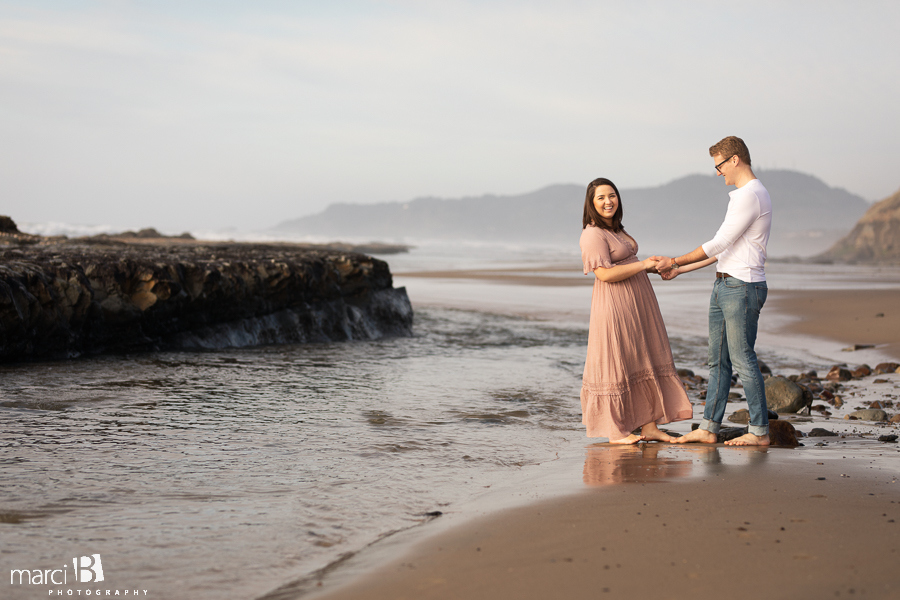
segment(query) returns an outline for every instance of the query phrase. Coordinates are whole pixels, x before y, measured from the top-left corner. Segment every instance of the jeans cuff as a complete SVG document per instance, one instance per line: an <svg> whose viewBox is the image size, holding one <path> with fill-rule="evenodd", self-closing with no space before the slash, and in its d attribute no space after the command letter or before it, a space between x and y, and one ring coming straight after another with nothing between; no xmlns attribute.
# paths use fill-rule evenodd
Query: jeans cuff
<svg viewBox="0 0 900 600"><path fill-rule="evenodd" d="M710 432L716 434L718 433L721 427L721 423L716 423L705 418L701 420L699 428Z"/></svg>
<svg viewBox="0 0 900 600"><path fill-rule="evenodd" d="M748 432L759 437L768 435L769 429L768 425L762 426L750 425L748 428Z"/></svg>

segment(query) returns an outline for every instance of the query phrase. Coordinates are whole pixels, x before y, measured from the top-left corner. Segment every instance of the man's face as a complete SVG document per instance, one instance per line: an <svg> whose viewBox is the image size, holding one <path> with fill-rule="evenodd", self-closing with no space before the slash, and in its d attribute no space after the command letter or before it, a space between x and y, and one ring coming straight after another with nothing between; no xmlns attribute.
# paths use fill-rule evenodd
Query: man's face
<svg viewBox="0 0 900 600"><path fill-rule="evenodd" d="M734 185L734 156L730 157L726 160L721 154L718 154L713 157L714 165L716 164L717 176L724 176L726 185Z"/></svg>

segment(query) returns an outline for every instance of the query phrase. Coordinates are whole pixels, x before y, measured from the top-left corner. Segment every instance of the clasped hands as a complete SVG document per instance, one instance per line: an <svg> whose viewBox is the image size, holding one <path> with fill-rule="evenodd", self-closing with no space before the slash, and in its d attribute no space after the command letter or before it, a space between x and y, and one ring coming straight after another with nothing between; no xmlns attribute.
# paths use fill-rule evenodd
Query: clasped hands
<svg viewBox="0 0 900 600"><path fill-rule="evenodd" d="M678 269L673 268L673 259L670 257L654 255L645 260L645 264L649 266L648 271L650 272L659 274L663 280L670 280L675 278L679 273Z"/></svg>

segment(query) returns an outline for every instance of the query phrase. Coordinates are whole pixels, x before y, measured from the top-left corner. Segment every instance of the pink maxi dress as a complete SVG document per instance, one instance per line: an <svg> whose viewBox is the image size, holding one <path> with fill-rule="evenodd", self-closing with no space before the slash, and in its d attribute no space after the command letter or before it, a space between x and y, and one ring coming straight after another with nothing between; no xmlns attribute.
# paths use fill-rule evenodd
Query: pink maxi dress
<svg viewBox="0 0 900 600"><path fill-rule="evenodd" d="M660 424L692 418L692 407L676 371L666 330L652 286L646 271L618 282L608 283L596 278L593 272L598 267L606 268L637 262L637 248L624 232L617 233L590 225L583 230L580 242L585 274L594 277L588 345L581 394L582 414L588 437L606 437L612 440L625 438L635 429L650 422Z"/></svg>

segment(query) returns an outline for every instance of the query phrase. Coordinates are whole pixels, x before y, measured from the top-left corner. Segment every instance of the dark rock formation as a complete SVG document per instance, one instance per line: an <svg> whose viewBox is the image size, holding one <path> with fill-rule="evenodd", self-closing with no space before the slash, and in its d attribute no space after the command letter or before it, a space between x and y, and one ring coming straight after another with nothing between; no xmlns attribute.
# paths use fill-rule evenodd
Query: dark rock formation
<svg viewBox="0 0 900 600"><path fill-rule="evenodd" d="M17 226L11 217L5 216L0 215L0 233L20 233Z"/></svg>
<svg viewBox="0 0 900 600"><path fill-rule="evenodd" d="M54 240L26 246L0 247L0 361L64 358L93 353L156 349L240 347L261 344L362 339L411 334L412 310L404 288L394 289L387 263L365 255L285 245L192 242L188 241L144 243L139 239L129 244L114 241Z"/></svg>
<svg viewBox="0 0 900 600"><path fill-rule="evenodd" d="M900 190L893 195L871 206L860 219L848 235L838 241L826 252L815 258L820 261L830 261L850 263L865 263L896 264L900 263Z"/></svg>
<svg viewBox="0 0 900 600"><path fill-rule="evenodd" d="M0 246L9 245L22 245L40 242L40 237L20 232L17 225L11 217L0 215Z"/></svg>

